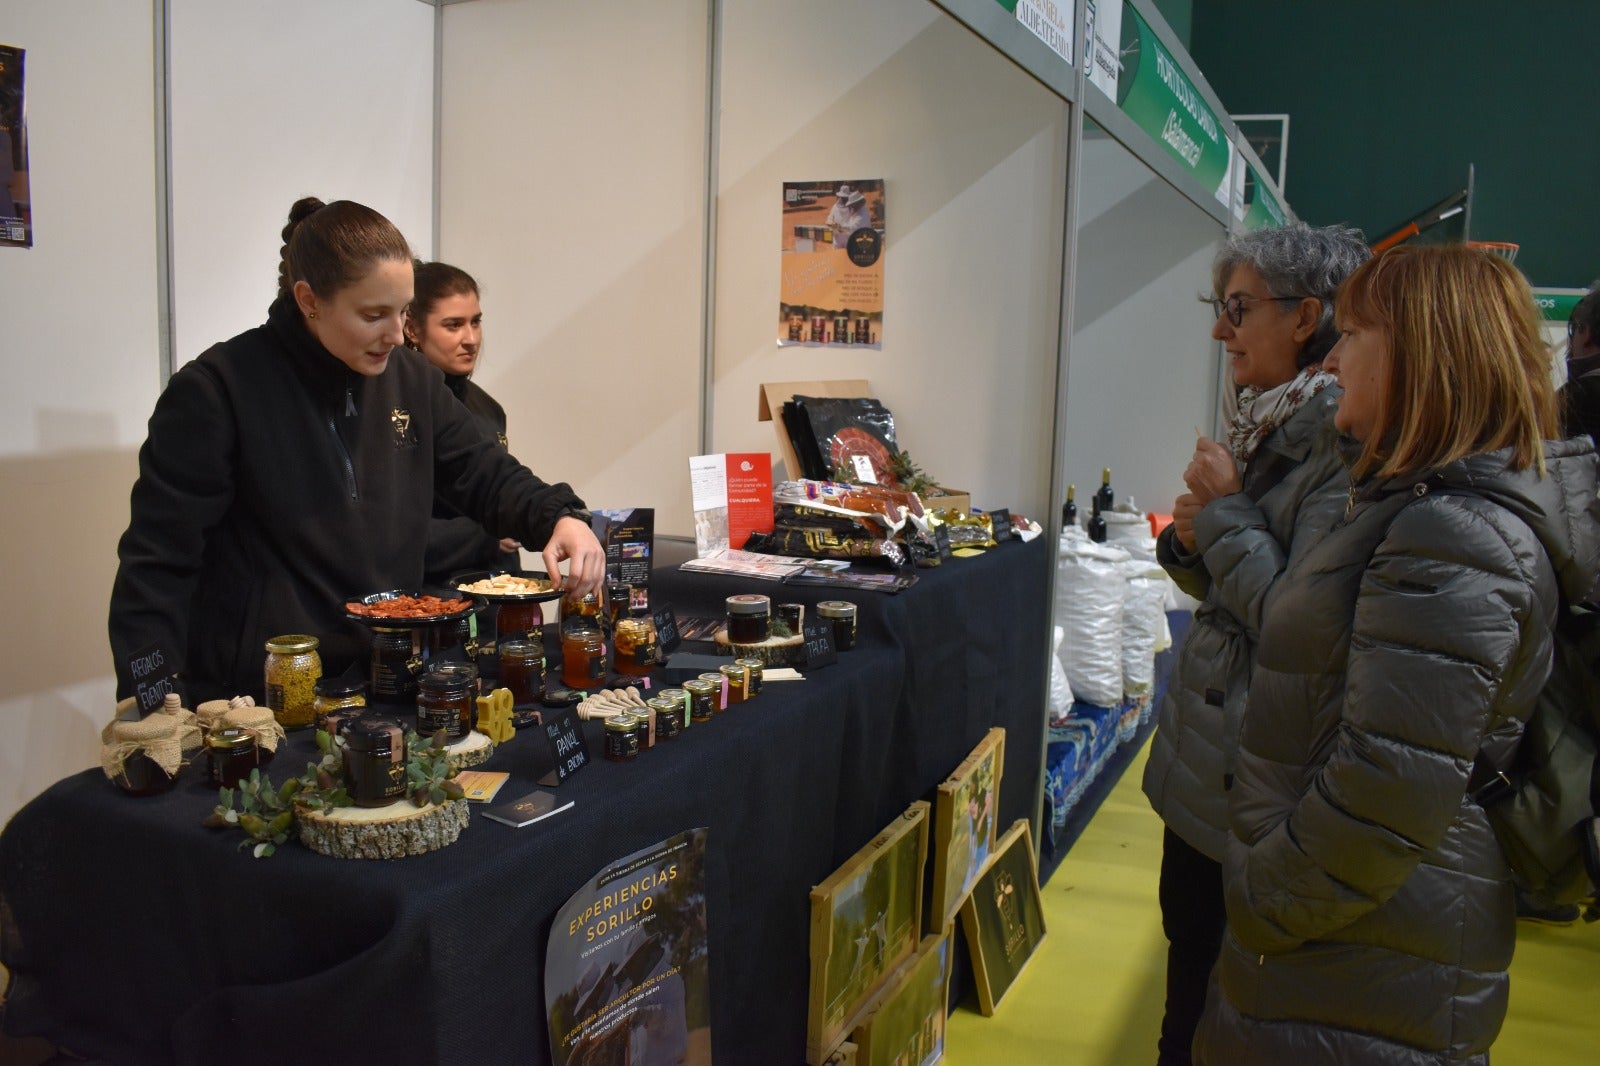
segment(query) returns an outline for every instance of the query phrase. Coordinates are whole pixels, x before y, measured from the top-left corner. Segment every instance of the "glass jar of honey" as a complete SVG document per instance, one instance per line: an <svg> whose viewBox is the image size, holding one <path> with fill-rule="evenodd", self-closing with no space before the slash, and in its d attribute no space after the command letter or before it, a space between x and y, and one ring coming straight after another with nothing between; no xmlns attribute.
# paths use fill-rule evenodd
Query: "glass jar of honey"
<svg viewBox="0 0 1600 1066"><path fill-rule="evenodd" d="M649 700L648 704L651 709L654 719L656 740L660 741L674 739L683 731L684 703L681 698L674 699L664 693Z"/></svg>
<svg viewBox="0 0 1600 1066"><path fill-rule="evenodd" d="M653 620L647 616L624 617L617 621L613 635L613 665L616 673L637 676L648 674L656 664L657 653L656 632Z"/></svg>
<svg viewBox="0 0 1600 1066"><path fill-rule="evenodd" d="M543 604L539 602L513 601L506 600L498 603L495 616L495 630L497 640L536 638L541 637L544 623Z"/></svg>
<svg viewBox="0 0 1600 1066"><path fill-rule="evenodd" d="M344 783L355 805L369 808L386 806L404 797L406 789L406 756L403 730L398 722L373 715L357 718L344 726L343 735L345 742L342 751Z"/></svg>
<svg viewBox="0 0 1600 1066"><path fill-rule="evenodd" d="M500 685L511 691L513 700L512 721L515 728L524 728L537 723L539 719L539 706L545 692L545 661L542 641L536 639L516 638L499 641L498 649Z"/></svg>
<svg viewBox="0 0 1600 1066"><path fill-rule="evenodd" d="M476 670L464 664L444 662L430 668L419 680L416 717L416 733L426 738L440 731L445 732L448 741L453 743L468 736L472 729L476 690Z"/></svg>
<svg viewBox="0 0 1600 1066"><path fill-rule="evenodd" d="M756 594L740 594L727 597L725 601L728 640L735 644L756 644L764 642L770 638L771 605L769 596Z"/></svg>
<svg viewBox="0 0 1600 1066"><path fill-rule="evenodd" d="M604 728L604 756L608 761L624 762L633 760L639 753L638 720L631 714L624 712L607 719Z"/></svg>
<svg viewBox="0 0 1600 1066"><path fill-rule="evenodd" d="M734 661L735 665L743 668L745 672L745 698L749 699L759 695L762 689L764 665L761 660L752 658L741 658Z"/></svg>
<svg viewBox="0 0 1600 1066"><path fill-rule="evenodd" d="M854 647L857 633L857 608L854 602L840 600L820 601L816 606L817 615L832 622L834 629L834 645L837 651L848 651Z"/></svg>
<svg viewBox="0 0 1600 1066"><path fill-rule="evenodd" d="M708 722L716 712L720 692L721 674L715 684L701 677L685 681L682 687L688 696L690 708L690 717L692 722Z"/></svg>
<svg viewBox="0 0 1600 1066"><path fill-rule="evenodd" d="M307 728L314 723L314 687L322 672L322 663L317 650L320 642L317 637L301 634L290 634L271 638L265 645L267 653L264 668L266 703L280 726L287 730Z"/></svg>
<svg viewBox="0 0 1600 1066"><path fill-rule="evenodd" d="M746 683L747 677L745 668L734 663L722 665L719 669L723 679L723 686L728 707L744 702L747 697Z"/></svg>
<svg viewBox="0 0 1600 1066"><path fill-rule="evenodd" d="M564 621L561 635L562 657L562 680L569 688L590 689L602 687L606 676L604 635L596 625L568 627Z"/></svg>
<svg viewBox="0 0 1600 1066"><path fill-rule="evenodd" d="M325 730L327 717L330 712L351 708L363 708L366 704L366 681L345 677L322 677L314 684L314 715L317 728Z"/></svg>
<svg viewBox="0 0 1600 1066"><path fill-rule="evenodd" d="M606 614L609 624L614 627L630 614L632 589L631 585L623 582L611 582L606 585Z"/></svg>
<svg viewBox="0 0 1600 1066"><path fill-rule="evenodd" d="M420 635L416 630L408 629L374 627L372 632L370 688L371 702L403 706L413 705L417 694L417 679L424 666Z"/></svg>
<svg viewBox="0 0 1600 1066"><path fill-rule="evenodd" d="M206 739L207 765L207 781L211 786L221 788L236 788L253 770L264 766L272 760L275 753L258 746L256 736L252 731L238 727L225 727L210 731Z"/></svg>

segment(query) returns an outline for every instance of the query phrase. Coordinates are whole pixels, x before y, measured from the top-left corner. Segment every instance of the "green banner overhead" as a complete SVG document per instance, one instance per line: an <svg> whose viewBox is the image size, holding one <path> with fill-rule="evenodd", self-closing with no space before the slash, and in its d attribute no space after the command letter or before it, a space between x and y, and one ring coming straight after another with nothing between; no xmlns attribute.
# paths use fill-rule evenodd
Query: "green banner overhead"
<svg viewBox="0 0 1600 1066"><path fill-rule="evenodd" d="M1134 7L1124 5L1121 29L1121 52L1123 67L1118 83L1117 104L1123 112L1156 141L1224 204L1229 202L1228 181L1234 150L1217 115L1212 111L1170 52Z"/></svg>
<svg viewBox="0 0 1600 1066"><path fill-rule="evenodd" d="M1575 307L1587 290L1572 288L1535 288L1533 292L1536 304L1544 320L1548 322L1568 322Z"/></svg>
<svg viewBox="0 0 1600 1066"><path fill-rule="evenodd" d="M1287 219L1286 212L1264 177L1255 166L1247 164L1248 181L1245 188L1245 203L1242 221L1245 227L1250 230L1283 226Z"/></svg>

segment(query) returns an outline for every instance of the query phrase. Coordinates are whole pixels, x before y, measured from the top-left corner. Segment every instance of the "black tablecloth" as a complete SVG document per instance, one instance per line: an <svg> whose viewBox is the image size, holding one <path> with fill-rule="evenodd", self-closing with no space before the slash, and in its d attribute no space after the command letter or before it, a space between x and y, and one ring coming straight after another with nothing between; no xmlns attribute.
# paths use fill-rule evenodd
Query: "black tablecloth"
<svg viewBox="0 0 1600 1066"><path fill-rule="evenodd" d="M708 826L707 889L714 1058L724 1063L797 1062L803 1058L809 962L809 891L913 800L927 798L993 724L1008 728L999 825L1031 815L1041 768L1047 636L1046 545L1043 538L932 569L906 593L845 595L860 605L858 647L801 682L769 684L760 696L623 765L598 760L558 789L576 808L518 831L475 815L458 842L436 853L394 861L336 861L290 843L264 861L236 849L243 835L200 827L216 796L193 767L167 795L125 798L96 769L65 779L23 807L0 835L0 959L13 975L3 1024L14 1036L37 1035L111 1062L541 1062L549 1059L542 974L550 920L571 894L611 861L689 828ZM742 590L808 603L841 595L666 570L656 573L653 597L685 615L719 613L723 596ZM514 796L549 768L548 754L532 735L504 744L483 768L512 773L500 796ZM302 733L268 770L278 782L302 769L310 747ZM600 752L599 729L589 723L591 749Z"/></svg>

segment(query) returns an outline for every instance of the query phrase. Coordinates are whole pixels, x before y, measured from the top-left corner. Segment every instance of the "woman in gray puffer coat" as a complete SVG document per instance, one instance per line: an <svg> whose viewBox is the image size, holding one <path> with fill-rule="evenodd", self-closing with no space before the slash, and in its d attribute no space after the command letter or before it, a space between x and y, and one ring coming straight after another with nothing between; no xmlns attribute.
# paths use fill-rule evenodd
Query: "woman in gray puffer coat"
<svg viewBox="0 0 1600 1066"><path fill-rule="evenodd" d="M1550 671L1553 624L1562 599L1581 599L1600 572L1600 510L1593 445L1581 439L1556 444L1556 405L1530 290L1514 267L1485 253L1458 247L1400 247L1359 268L1338 295L1341 340L1325 362L1344 387L1335 424L1350 437L1351 486L1346 514L1320 541L1301 545L1267 600L1233 788L1224 875L1229 930L1194 1047L1196 1061L1220 1066L1484 1063L1505 1015L1514 932L1513 890L1507 865L1483 812L1469 797L1469 778L1480 750L1503 763Z"/></svg>
<svg viewBox="0 0 1600 1066"><path fill-rule="evenodd" d="M1369 255L1356 230L1295 224L1233 236L1213 263L1214 336L1226 349L1234 382L1242 391L1226 444L1201 439L1185 477L1191 490L1174 503L1174 519L1157 541L1158 559L1177 584L1200 603L1161 706L1143 783L1152 805L1165 823L1160 887L1163 930L1169 942L1165 1009L1159 1046L1161 1066L1187 1065L1209 978L1220 949L1225 923L1220 859L1227 836L1226 789L1232 774L1239 724L1249 686L1262 600L1282 569L1298 530L1325 531L1342 511L1346 474L1337 454L1332 419L1338 390L1320 363L1336 339L1332 301L1339 284Z"/></svg>

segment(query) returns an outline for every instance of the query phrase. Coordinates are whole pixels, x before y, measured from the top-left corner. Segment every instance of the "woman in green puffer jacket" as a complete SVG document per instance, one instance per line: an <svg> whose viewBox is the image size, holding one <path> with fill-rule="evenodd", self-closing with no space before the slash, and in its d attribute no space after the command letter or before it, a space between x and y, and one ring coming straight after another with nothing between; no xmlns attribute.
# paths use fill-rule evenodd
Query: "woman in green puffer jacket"
<svg viewBox="0 0 1600 1066"><path fill-rule="evenodd" d="M1461 247L1400 247L1358 268L1338 294L1340 340L1324 363L1343 387L1336 418L1352 473L1344 517L1316 543L1299 545L1265 604L1256 670L1244 718L1223 864L1228 931L1194 1047L1196 1062L1231 1066L1484 1063L1505 1015L1514 931L1513 890L1507 865L1483 812L1469 797L1469 778L1479 751L1504 760L1549 673L1555 615L1562 600L1582 598L1600 571L1600 510L1594 449L1585 438L1561 443L1549 365L1528 284L1507 262Z"/></svg>

